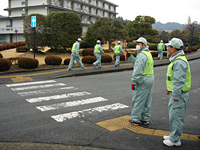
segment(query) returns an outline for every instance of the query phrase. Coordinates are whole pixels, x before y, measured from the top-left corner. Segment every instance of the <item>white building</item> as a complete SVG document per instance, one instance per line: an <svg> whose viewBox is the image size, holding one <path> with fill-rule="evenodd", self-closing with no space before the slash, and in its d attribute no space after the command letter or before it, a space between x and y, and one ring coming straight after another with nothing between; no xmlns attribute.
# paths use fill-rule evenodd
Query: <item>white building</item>
<svg viewBox="0 0 200 150"><path fill-rule="evenodd" d="M71 11L76 13L82 18L83 35L86 33L88 25L92 24L93 23L100 17L109 17L115 19L116 17L116 9L117 5L110 2L106 0L8 0L8 8L7 8L3 10L8 11L8 17L2 18L0 18L0 43L4 43L4 42L8 43L18 41L24 41L23 32L23 19L27 16L33 13L38 13L43 15L47 15L52 12L57 11Z"/></svg>

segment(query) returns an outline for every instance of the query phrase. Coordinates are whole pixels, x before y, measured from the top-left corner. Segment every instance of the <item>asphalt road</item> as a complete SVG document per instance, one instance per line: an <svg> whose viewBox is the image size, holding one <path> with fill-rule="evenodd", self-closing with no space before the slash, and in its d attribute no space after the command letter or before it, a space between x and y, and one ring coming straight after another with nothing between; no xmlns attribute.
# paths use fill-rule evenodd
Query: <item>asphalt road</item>
<svg viewBox="0 0 200 150"><path fill-rule="evenodd" d="M73 145L98 147L122 150L143 149L170 149L162 144L162 137L158 136L136 133L130 130L124 128L114 131L110 131L96 124L103 121L125 116L130 115L131 107L132 92L130 89L130 83L132 71L121 72L95 75L72 77L43 81L35 83L34 81L29 82L8 84L0 84L0 142L28 142ZM169 131L169 125L167 105L169 97L165 94L166 85L165 84L165 77L167 66L163 66L154 68L155 74L155 82L153 88L152 113L149 129L164 130ZM199 100L200 94L200 66L199 68L200 60L190 61L192 77L192 87L190 93L190 101L187 110L183 132L192 135L200 135L200 130L199 126L200 122L200 104ZM200 148L200 142L188 140L182 140L182 147L173 149L191 149L195 150ZM124 123L123 120L119 124Z"/></svg>

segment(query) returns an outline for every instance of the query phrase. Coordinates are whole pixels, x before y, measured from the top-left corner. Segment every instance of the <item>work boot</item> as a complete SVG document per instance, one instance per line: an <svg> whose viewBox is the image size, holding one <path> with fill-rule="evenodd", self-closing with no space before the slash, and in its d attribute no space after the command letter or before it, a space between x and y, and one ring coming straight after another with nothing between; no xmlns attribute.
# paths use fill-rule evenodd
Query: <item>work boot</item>
<svg viewBox="0 0 200 150"><path fill-rule="evenodd" d="M198 137L198 141L200 141L200 134Z"/></svg>
<svg viewBox="0 0 200 150"><path fill-rule="evenodd" d="M141 124L148 125L149 125L149 122L148 121L144 121L140 120Z"/></svg>
<svg viewBox="0 0 200 150"><path fill-rule="evenodd" d="M171 140L165 140L164 139L163 144L170 147L173 146L181 146L181 142L179 138L179 141L174 143L174 142L169 141Z"/></svg>
<svg viewBox="0 0 200 150"><path fill-rule="evenodd" d="M129 120L129 123L135 126L140 126L140 123L136 123L135 121L131 120Z"/></svg>

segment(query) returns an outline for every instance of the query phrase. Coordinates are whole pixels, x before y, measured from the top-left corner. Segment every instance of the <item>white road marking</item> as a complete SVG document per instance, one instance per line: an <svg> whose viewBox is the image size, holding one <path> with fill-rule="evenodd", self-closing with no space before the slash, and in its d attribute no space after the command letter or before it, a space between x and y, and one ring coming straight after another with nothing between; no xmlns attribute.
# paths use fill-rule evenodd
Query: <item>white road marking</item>
<svg viewBox="0 0 200 150"><path fill-rule="evenodd" d="M53 80L49 80L45 81L31 82L22 83L8 84L5 86L10 87L14 87L21 86L32 85L43 84L50 83L54 83L57 81Z"/></svg>
<svg viewBox="0 0 200 150"><path fill-rule="evenodd" d="M111 111L119 109L128 108L129 106L123 104L117 103L109 105L93 108L92 108L80 111L73 112L57 115L51 116L52 118L58 122L64 122L66 120L78 117L82 117L80 116L84 117L86 113L101 112Z"/></svg>
<svg viewBox="0 0 200 150"><path fill-rule="evenodd" d="M35 91L25 92L23 92L17 93L21 96L28 96L42 94L50 93L57 92L61 90L62 92L62 90L65 91L63 90L76 89L76 90L79 89L72 86L70 87L65 87L54 89L39 90Z"/></svg>
<svg viewBox="0 0 200 150"><path fill-rule="evenodd" d="M55 100L60 99L68 98L73 97L77 97L86 95L90 95L91 93L85 91L83 92L79 92L66 94L58 95L51 96L43 97L34 98L26 99L28 102L33 103L45 101Z"/></svg>
<svg viewBox="0 0 200 150"><path fill-rule="evenodd" d="M60 103L51 105L43 106L35 107L38 109L42 111L46 111L59 109L64 108L77 106L89 104L101 102L106 101L108 100L102 97L94 97L96 98L91 98L83 100L80 100L69 102Z"/></svg>
<svg viewBox="0 0 200 150"><path fill-rule="evenodd" d="M32 86L24 87L14 88L10 88L14 91L19 91L28 90L37 89L46 88L55 87L64 86L67 84L61 83L58 83L54 84L48 84L44 85Z"/></svg>

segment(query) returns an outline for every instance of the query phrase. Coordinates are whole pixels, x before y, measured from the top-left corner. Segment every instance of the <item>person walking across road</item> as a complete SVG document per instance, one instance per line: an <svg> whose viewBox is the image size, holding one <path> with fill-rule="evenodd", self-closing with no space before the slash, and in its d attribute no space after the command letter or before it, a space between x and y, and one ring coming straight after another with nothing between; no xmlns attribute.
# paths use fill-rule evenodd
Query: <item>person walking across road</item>
<svg viewBox="0 0 200 150"><path fill-rule="evenodd" d="M166 86L167 84L166 94L170 96L168 106L169 117L170 135L168 136L164 136L164 142L163 140L164 145L169 146L181 146L181 142L180 138L181 138L184 121L184 118L189 99L189 91L191 87L191 75L189 63L184 55L184 51L182 49L183 44L182 40L177 38L173 38L167 45L168 45L169 57L170 63L167 70L166 79Z"/></svg>
<svg viewBox="0 0 200 150"><path fill-rule="evenodd" d="M120 54L122 53L123 55L123 51L121 45L120 47L120 43L122 42L118 41L118 44L115 46L113 51L115 56L116 56L115 68L116 67L120 65Z"/></svg>
<svg viewBox="0 0 200 150"><path fill-rule="evenodd" d="M76 60L77 64L78 63L82 70L84 70L84 68L85 68L80 59L79 50L80 44L82 40L79 38L78 37L78 41L76 41L73 45L71 53L71 57L69 65L67 70L70 71L75 60Z"/></svg>
<svg viewBox="0 0 200 150"><path fill-rule="evenodd" d="M148 125L151 114L151 110L152 92L152 88L154 81L154 73L153 66L154 64L153 59L148 47L146 38L141 37L136 41L137 43L136 47L137 53L136 59L134 56L127 52L126 55L128 58L128 60L134 64L132 78L132 82L131 87L133 91L132 105L131 120L129 120L129 124L140 126L138 125L143 124Z"/></svg>
<svg viewBox="0 0 200 150"><path fill-rule="evenodd" d="M105 54L104 53L104 52L100 44L101 44L101 41L99 40L97 40L97 43L95 47L94 48L94 55L96 56L97 60L97 61L93 63L94 69L98 64L98 68L101 68L101 53Z"/></svg>
<svg viewBox="0 0 200 150"><path fill-rule="evenodd" d="M163 56L163 52L165 49L165 45L163 44L163 40L161 40L157 47L158 51L158 61L159 59L162 60Z"/></svg>

